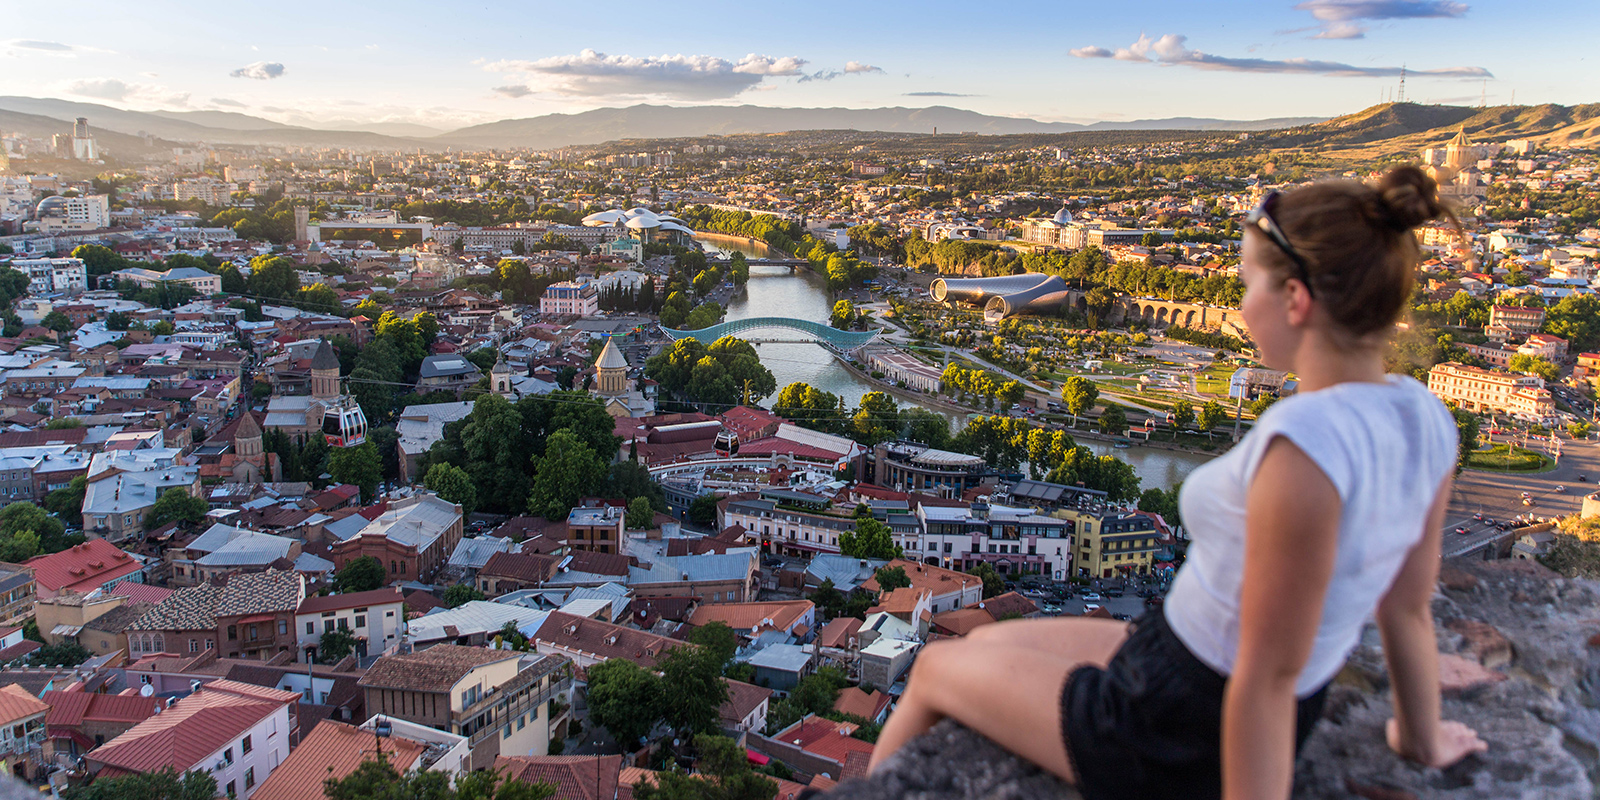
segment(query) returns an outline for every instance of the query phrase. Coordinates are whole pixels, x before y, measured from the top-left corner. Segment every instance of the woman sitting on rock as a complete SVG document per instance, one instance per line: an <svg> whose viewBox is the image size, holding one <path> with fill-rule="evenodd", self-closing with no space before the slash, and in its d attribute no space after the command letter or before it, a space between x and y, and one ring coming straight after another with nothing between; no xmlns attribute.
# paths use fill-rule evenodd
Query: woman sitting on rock
<svg viewBox="0 0 1600 800"><path fill-rule="evenodd" d="M918 656L904 697L878 739L873 768L944 717L956 720L1079 787L1085 798L1287 798L1291 791L1294 757L1319 716L1328 685L1354 647L1366 620L1376 615L1393 684L1395 713L1386 730L1389 744L1399 755L1439 768L1487 747L1469 727L1441 720L1436 645L1430 606L1440 560L1440 540L1459 444L1452 414L1422 385L1409 377L1385 374L1382 351L1410 296L1420 251L1412 228L1450 213L1440 205L1433 180L1414 167L1399 167L1371 186L1353 181L1323 181L1285 194L1269 193L1248 216L1240 274L1247 290L1240 310L1266 366L1298 375L1299 392L1271 407L1231 452L1195 470L1183 486L1179 507L1193 543L1163 608L1130 624L1100 619L1023 620L983 626L960 640L932 644Z"/></svg>

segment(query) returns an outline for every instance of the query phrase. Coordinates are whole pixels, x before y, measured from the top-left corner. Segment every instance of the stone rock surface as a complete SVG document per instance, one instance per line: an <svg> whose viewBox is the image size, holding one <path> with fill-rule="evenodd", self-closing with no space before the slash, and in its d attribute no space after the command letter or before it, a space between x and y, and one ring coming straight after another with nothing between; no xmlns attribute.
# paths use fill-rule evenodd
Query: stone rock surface
<svg viewBox="0 0 1600 800"><path fill-rule="evenodd" d="M1504 676L1459 689L1443 699L1443 715L1474 727L1489 745L1489 751L1445 770L1425 768L1394 756L1383 740L1384 725L1392 714L1387 674L1376 630L1369 630L1330 691L1324 717L1306 744L1297 766L1294 797L1303 800L1344 800L1355 796L1372 800L1561 800L1596 797L1600 770L1600 647L1591 639L1600 636L1600 596L1591 582L1565 580L1531 561L1447 561L1433 605L1441 654L1456 657L1474 670ZM1079 798L1078 792L965 728L946 722L911 744L870 778L842 783L826 796L838 800L1014 800L1022 798Z"/></svg>

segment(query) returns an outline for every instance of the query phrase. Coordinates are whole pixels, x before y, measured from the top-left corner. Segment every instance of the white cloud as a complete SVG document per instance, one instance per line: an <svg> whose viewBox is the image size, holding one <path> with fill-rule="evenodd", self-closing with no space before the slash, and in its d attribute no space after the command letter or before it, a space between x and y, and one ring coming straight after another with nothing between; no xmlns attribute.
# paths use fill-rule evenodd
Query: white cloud
<svg viewBox="0 0 1600 800"><path fill-rule="evenodd" d="M1237 58L1213 55L1187 48L1185 35L1168 34L1155 39L1143 35L1133 44L1113 52L1101 47L1084 47L1070 51L1072 55L1082 58L1110 58L1127 61L1156 63L1167 66L1185 66L1204 70L1370 77L1399 76L1402 67L1363 67L1337 62L1299 58L1281 59ZM1486 68L1464 66L1433 69L1409 69L1409 74L1423 76L1472 78L1494 77Z"/></svg>
<svg viewBox="0 0 1600 800"><path fill-rule="evenodd" d="M241 78L247 78L257 80L271 80L282 76L286 72L285 67L282 63L274 62L259 61L229 72L230 77Z"/></svg>
<svg viewBox="0 0 1600 800"><path fill-rule="evenodd" d="M533 60L502 60L483 65L486 71L527 75L529 84L541 84L559 94L577 97L629 96L653 95L686 100L710 100L731 97L755 87L768 77L799 76L806 60L794 57L778 57L750 54L737 61L702 55L666 55L658 57L612 56L588 48L577 54Z"/></svg>
<svg viewBox="0 0 1600 800"><path fill-rule="evenodd" d="M1466 4L1447 0L1307 0L1293 7L1298 10L1309 11L1314 18L1326 22L1336 22L1363 19L1441 18L1457 18L1465 15L1469 8Z"/></svg>
<svg viewBox="0 0 1600 800"><path fill-rule="evenodd" d="M1312 38L1333 40L1344 39L1358 39L1365 38L1366 26L1351 22L1340 22L1330 24Z"/></svg>
<svg viewBox="0 0 1600 800"><path fill-rule="evenodd" d="M532 89L525 85L518 84L495 87L492 88L492 91L503 96L511 98L520 98L528 95L532 93Z"/></svg>
<svg viewBox="0 0 1600 800"><path fill-rule="evenodd" d="M239 108L248 108L247 104L235 100L224 98L214 98L210 98L210 102L214 105Z"/></svg>
<svg viewBox="0 0 1600 800"><path fill-rule="evenodd" d="M884 74L886 71L881 68L860 62L854 61L848 61L843 71L848 74L856 74L873 73Z"/></svg>

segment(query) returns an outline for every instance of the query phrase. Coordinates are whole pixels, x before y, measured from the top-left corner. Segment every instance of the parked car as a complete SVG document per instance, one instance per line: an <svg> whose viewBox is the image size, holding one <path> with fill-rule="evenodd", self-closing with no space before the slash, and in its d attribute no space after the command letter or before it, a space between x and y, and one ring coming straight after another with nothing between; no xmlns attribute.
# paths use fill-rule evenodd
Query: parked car
<svg viewBox="0 0 1600 800"><path fill-rule="evenodd" d="M1092 602L1097 602L1102 600L1102 597L1100 593L1094 591L1090 591L1081 595L1081 599L1087 603Z"/></svg>
<svg viewBox="0 0 1600 800"><path fill-rule="evenodd" d="M1084 606L1084 614L1088 614L1092 612L1101 608L1101 606L1097 604L1091 603L1086 603Z"/></svg>
<svg viewBox="0 0 1600 800"><path fill-rule="evenodd" d="M1113 587L1106 590L1106 595L1112 598L1121 598L1124 594L1124 589L1120 587Z"/></svg>
<svg viewBox="0 0 1600 800"><path fill-rule="evenodd" d="M1052 603L1045 603L1042 608L1043 613L1050 615L1059 615L1063 609L1060 606Z"/></svg>

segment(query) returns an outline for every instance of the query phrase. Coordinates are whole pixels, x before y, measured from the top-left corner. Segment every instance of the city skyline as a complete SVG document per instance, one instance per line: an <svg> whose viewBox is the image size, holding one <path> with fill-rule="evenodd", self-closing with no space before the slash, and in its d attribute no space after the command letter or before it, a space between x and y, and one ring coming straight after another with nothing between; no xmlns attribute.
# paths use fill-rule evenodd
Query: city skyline
<svg viewBox="0 0 1600 800"><path fill-rule="evenodd" d="M445 16L417 3L396 3L377 15L369 10L290 3L268 17L202 18L169 3L146 4L138 12L68 17L39 8L12 11L9 38L0 41L0 94L71 99L137 110L225 110L313 128L404 122L444 130L490 121L638 104L858 108L945 105L996 115L1073 122L1190 116L1235 119L1342 115L1395 97L1403 66L1408 100L1445 104L1582 103L1600 76L1581 52L1581 30L1567 9L1421 0L1307 0L1277 4L1148 4L1129 10L1027 3L977 15L953 4L813 5L806 15L720 3L683 3L649 20L575 7L452 9Z"/></svg>

